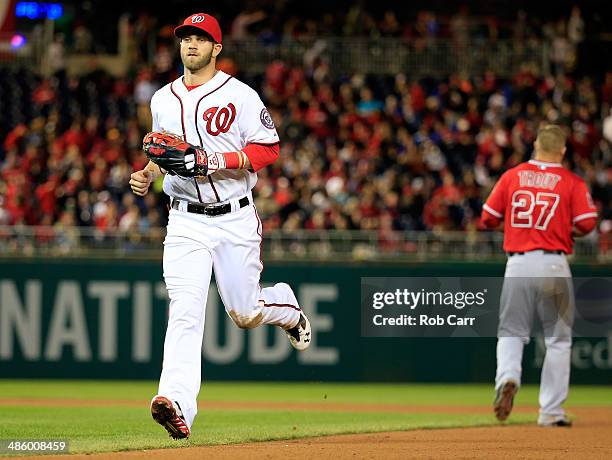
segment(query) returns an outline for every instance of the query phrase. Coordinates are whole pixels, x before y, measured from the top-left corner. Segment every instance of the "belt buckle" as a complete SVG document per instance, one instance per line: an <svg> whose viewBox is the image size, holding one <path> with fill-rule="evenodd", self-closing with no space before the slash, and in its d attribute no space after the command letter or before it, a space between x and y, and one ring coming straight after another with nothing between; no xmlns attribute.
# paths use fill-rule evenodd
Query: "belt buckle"
<svg viewBox="0 0 612 460"><path fill-rule="evenodd" d="M209 216L217 216L226 213L221 210L227 205L223 204L225 205L208 206L204 207L205 214Z"/></svg>

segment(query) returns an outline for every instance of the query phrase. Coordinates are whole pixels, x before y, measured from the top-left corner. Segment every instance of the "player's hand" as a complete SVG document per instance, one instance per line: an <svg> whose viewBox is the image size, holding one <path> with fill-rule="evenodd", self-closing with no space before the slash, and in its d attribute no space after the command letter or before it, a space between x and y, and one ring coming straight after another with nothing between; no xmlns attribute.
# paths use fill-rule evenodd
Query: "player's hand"
<svg viewBox="0 0 612 460"><path fill-rule="evenodd" d="M143 140L143 149L150 162L165 170L170 174L179 176L183 178L187 178L199 176L207 176L218 170L226 167L224 155L222 153L208 152L202 147L188 143L180 136L171 133L157 132L153 131L146 134Z"/></svg>
<svg viewBox="0 0 612 460"><path fill-rule="evenodd" d="M575 227L574 226L571 233L571 237L573 238L585 236L585 233L581 231Z"/></svg>
<svg viewBox="0 0 612 460"><path fill-rule="evenodd" d="M149 187L153 179L153 174L151 170L143 170L137 171L131 174L131 178L129 182L133 193L140 196L143 196L147 194Z"/></svg>

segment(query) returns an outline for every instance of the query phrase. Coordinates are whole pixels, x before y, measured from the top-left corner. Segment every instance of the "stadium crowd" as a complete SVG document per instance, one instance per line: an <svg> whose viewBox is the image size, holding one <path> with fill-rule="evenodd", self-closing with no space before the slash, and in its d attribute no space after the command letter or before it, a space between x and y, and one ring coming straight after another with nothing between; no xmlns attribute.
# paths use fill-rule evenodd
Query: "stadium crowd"
<svg viewBox="0 0 612 460"><path fill-rule="evenodd" d="M468 77L454 74L445 79L413 79L403 73L392 76L355 75L339 76L331 73L329 63L318 60L310 66L293 66L281 61L270 62L264 76L237 75L259 90L273 117L282 140L280 160L261 172L254 192L266 229L375 229L383 233L392 230L475 230L484 199L501 172L529 158L538 125L545 120L566 125L569 137L566 165L586 179L601 213L600 232L609 233L612 220L610 209L612 162L612 72L601 82L565 73L562 65L553 76L542 76L526 64L511 78L501 78L492 71ZM99 70L76 79L59 70L54 76L45 79L25 70L0 72L0 100L6 109L0 115L0 225L30 225L89 226L102 230L140 231L165 225L167 200L158 181L143 200L129 192L129 175L147 162L141 150L141 139L149 127L148 103L155 90L177 75L176 56L158 56L152 66L143 66L133 78L114 78ZM385 15L378 27L391 29L396 20ZM425 31L430 18L423 16ZM412 30L419 30L419 21Z"/></svg>
<svg viewBox="0 0 612 460"><path fill-rule="evenodd" d="M588 4L583 6L584 13L579 6L568 7L560 2L556 7L548 6L537 11L532 10L538 5L510 5L476 2L450 3L447 8L436 7L429 2L412 2L409 8L401 7L394 1L364 0L356 2L328 2L324 0L315 0L305 3L294 0L270 2L230 2L207 7L206 11L218 17L223 27L224 37L236 40L254 38L266 43L276 43L288 39L307 39L325 37L391 37L422 40L448 38L462 45L469 40L514 39L519 47L526 40L547 38L552 42L557 40L559 47L570 47L583 41L587 33L596 32L602 20L597 10ZM117 12L113 9L99 11L87 3L75 2L73 14L65 16L57 21L56 29L65 35L67 46L73 51L81 53L112 52L116 47L116 33L109 33L115 26ZM181 7L170 10L164 5L156 6L142 0L137 0L128 5L122 3L120 9L129 20L143 55L148 60L153 59L154 43L172 37L172 29L190 12ZM96 29L101 21L110 26L101 31Z"/></svg>
<svg viewBox="0 0 612 460"><path fill-rule="evenodd" d="M402 74L391 77L366 77L359 75L335 79L319 68L309 74L302 68L290 67L278 61L270 64L260 86L282 138L280 161L261 173L256 189L258 205L268 228L347 229L465 229L473 226L493 182L506 169L529 157L538 124L545 120L564 124L570 134L566 164L586 179L605 219L610 219L610 184L612 160L611 114L602 125L598 121L611 107L612 73L601 88L588 78L574 80L566 76L539 78L526 68L509 80L498 79L492 72L469 79L454 75L447 79L414 81ZM164 225L164 200L159 187L142 201L129 193L128 175L145 164L140 142L147 127L139 124L139 93L155 89L145 74L132 85L99 72L82 79L59 78L39 79L24 72L1 78L14 96L32 103L30 112L19 112L16 99L13 116L20 121L8 131L2 141L0 194L2 201L1 224L66 224L126 229Z"/></svg>

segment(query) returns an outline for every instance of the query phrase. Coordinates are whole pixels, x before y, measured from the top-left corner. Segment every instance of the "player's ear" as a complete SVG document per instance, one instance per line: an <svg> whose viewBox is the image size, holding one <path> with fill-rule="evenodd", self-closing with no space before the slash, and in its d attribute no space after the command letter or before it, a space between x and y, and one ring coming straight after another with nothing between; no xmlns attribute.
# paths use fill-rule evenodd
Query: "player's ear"
<svg viewBox="0 0 612 460"><path fill-rule="evenodd" d="M564 146L561 152L563 158L563 155L564 157L567 150L567 147Z"/></svg>
<svg viewBox="0 0 612 460"><path fill-rule="evenodd" d="M218 43L215 43L213 44L212 57L216 57L221 53L222 49L222 44Z"/></svg>

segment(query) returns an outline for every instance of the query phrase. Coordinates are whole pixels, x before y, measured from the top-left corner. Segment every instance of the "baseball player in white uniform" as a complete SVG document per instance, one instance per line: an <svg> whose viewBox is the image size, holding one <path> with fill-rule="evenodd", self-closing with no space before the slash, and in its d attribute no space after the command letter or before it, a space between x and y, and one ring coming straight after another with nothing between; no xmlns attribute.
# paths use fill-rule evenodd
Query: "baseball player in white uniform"
<svg viewBox="0 0 612 460"><path fill-rule="evenodd" d="M272 119L257 93L248 86L215 67L216 59L222 49L222 34L217 20L208 14L199 13L189 16L174 32L180 40L180 53L184 68L184 75L157 91L151 101L153 124L152 131L171 133L194 145L201 146L208 157L208 176L189 178L168 174L164 177L163 190L170 198L171 208L164 247L163 266L164 277L170 300L168 325L165 339L163 365L158 392L151 402L152 417L175 439L188 438L197 410L197 397L201 383L201 354L207 296L213 269L220 295L228 314L238 327L247 329L266 324L278 326L285 330L293 347L301 351L310 345L311 327L289 285L282 283L262 289L259 283L263 266L260 256L262 225L254 205L251 191L257 180L256 171L274 162L279 154L279 138ZM145 168L132 174L130 184L134 193L141 196L146 194L151 183L163 171L150 161Z"/></svg>

